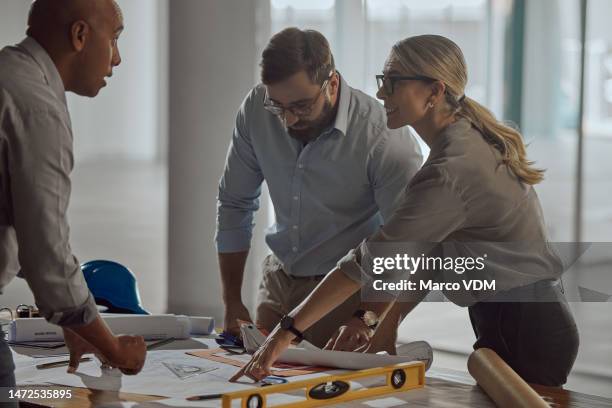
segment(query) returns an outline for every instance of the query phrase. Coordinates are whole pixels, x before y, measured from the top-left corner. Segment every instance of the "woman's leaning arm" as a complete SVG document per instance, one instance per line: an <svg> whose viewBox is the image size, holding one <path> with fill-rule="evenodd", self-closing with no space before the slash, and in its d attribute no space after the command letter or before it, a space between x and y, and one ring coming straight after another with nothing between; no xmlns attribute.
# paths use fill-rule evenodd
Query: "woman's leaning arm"
<svg viewBox="0 0 612 408"><path fill-rule="evenodd" d="M337 268L331 272L325 277L308 297L289 314L294 318L294 327L301 331L305 330L347 299L361 287L359 282L348 277L341 269ZM250 361L233 376L229 381L235 381L246 375L253 380L258 381L271 374L271 367L284 350L288 348L294 336L290 331L282 330L278 324L267 338L265 342L253 356Z"/></svg>
<svg viewBox="0 0 612 408"><path fill-rule="evenodd" d="M341 268L336 268L325 277L307 298L302 301L289 315L294 318L294 327L303 332L323 317L329 312L341 304L362 287L360 283L348 277Z"/></svg>

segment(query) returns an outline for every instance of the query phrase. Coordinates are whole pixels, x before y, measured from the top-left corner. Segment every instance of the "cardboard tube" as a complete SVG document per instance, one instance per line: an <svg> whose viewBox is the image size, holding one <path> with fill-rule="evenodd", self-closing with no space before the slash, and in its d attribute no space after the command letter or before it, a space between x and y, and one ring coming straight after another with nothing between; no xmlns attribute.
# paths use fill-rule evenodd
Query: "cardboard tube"
<svg viewBox="0 0 612 408"><path fill-rule="evenodd" d="M486 393L495 403L499 408L516 408L520 407L539 408L551 408L513 369L492 350L487 348L482 348L473 352L468 359L468 371Z"/></svg>

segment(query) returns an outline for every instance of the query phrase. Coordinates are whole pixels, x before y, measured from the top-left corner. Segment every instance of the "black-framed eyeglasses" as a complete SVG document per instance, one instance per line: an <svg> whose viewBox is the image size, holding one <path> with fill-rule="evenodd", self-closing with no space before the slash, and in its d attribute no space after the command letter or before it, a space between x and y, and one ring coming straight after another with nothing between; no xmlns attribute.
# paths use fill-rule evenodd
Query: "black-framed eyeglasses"
<svg viewBox="0 0 612 408"><path fill-rule="evenodd" d="M281 118L285 116L285 112L288 111L297 117L305 117L311 114L314 106L321 96L329 83L334 72L332 70L326 80L325 80L316 96L309 101L301 102L296 104L292 104L286 107L281 105L270 99L267 90L266 90L263 103L265 109L275 115Z"/></svg>
<svg viewBox="0 0 612 408"><path fill-rule="evenodd" d="M388 75L381 74L383 75L376 75L377 87L384 90L385 94L389 95L393 94L394 90L394 86L396 82L408 80L414 80L430 82L434 82L437 80L430 77L418 75L412 76Z"/></svg>

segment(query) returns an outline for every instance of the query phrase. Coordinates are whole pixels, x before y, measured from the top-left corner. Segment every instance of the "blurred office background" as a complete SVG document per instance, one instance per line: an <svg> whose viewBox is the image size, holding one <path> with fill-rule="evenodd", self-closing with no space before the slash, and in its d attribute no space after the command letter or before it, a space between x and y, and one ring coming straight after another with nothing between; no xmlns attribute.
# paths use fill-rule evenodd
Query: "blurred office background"
<svg viewBox="0 0 612 408"><path fill-rule="evenodd" d="M214 242L217 183L223 167L237 107L250 88L258 81L258 58L270 35L289 25L323 31L332 46L339 70L351 85L375 94L374 74L379 73L392 43L410 35L433 33L448 36L462 47L468 63L470 78L466 94L490 107L495 114L520 126L529 145L529 156L547 171L545 181L538 188L552 241L612 242L612 30L609 26L612 4L609 0L589 0L587 9L583 104L580 100L581 66L581 0L147 0L117 0L124 12L126 30L119 41L123 62L100 95L94 101L69 95L75 138L75 165L70 213L72 246L80 260L111 259L127 264L137 276L143 303L149 311L212 315L221 320L223 311ZM612 397L612 303L572 303L581 334L581 348L568 388ZM401 327L401 340L426 339L437 349L436 365L462 369L474 339L466 310L447 303L422 303ZM260 263L267 252L262 235L275 216L264 191L243 291L247 304L254 305ZM0 45L21 41L30 1L24 0L0 0ZM25 283L16 279L0 298L3 305L33 302ZM612 274L612 253L585 267Z"/></svg>

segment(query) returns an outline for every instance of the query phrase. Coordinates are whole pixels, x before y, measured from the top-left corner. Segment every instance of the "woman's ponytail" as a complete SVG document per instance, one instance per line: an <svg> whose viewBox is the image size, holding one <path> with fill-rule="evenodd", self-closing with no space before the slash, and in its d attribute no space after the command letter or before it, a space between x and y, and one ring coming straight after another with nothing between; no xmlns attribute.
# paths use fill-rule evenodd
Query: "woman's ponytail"
<svg viewBox="0 0 612 408"><path fill-rule="evenodd" d="M487 142L491 144L501 152L503 163L508 166L521 181L527 184L533 185L542 181L544 177L544 170L533 167L533 162L528 160L526 156L526 150L520 133L511 127L504 124L497 120L489 110L471 98L465 97L460 104L461 109L459 110L458 115L469 119L475 128L479 130Z"/></svg>

